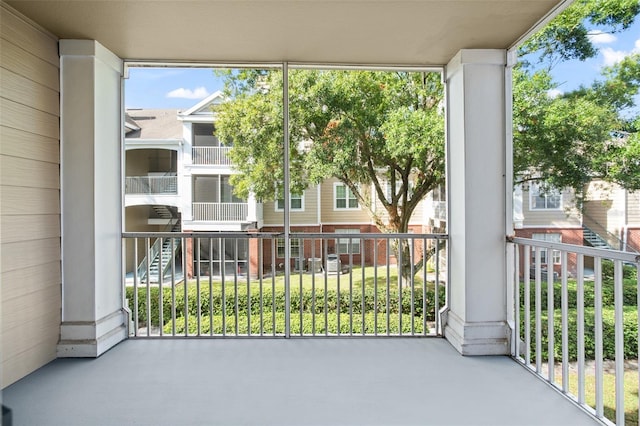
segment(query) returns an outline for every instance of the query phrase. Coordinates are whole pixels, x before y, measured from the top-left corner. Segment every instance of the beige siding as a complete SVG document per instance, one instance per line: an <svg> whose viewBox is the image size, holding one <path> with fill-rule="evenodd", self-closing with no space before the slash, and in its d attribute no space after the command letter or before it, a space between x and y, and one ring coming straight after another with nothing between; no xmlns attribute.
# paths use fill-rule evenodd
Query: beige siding
<svg viewBox="0 0 640 426"><path fill-rule="evenodd" d="M562 209L556 210L530 210L530 199L529 192L525 191L523 194L523 208L524 220L523 225L526 227L553 227L557 228L578 227L581 225L581 219L579 213L575 207L574 197L571 191L564 191L562 194Z"/></svg>
<svg viewBox="0 0 640 426"><path fill-rule="evenodd" d="M2 293L1 297L2 319L1 323L3 388L55 358L59 333L61 302L60 245L59 108L59 85L57 40L22 17L5 4L0 2L0 137L2 141L0 145L0 228Z"/></svg>
<svg viewBox="0 0 640 426"><path fill-rule="evenodd" d="M291 211L290 220L292 225L319 225L318 208L318 186L312 186L304 191L304 207L303 211L293 210ZM263 210L264 226L281 226L284 221L283 210L276 210L275 202L264 202Z"/></svg>
<svg viewBox="0 0 640 426"><path fill-rule="evenodd" d="M320 200L321 206L321 221L325 224L368 224L372 222L365 208L354 209L352 210L346 209L340 209L336 210L334 206L334 184L339 181L335 179L326 179L321 185L321 196Z"/></svg>
<svg viewBox="0 0 640 426"><path fill-rule="evenodd" d="M630 225L640 225L640 191L627 193L627 223Z"/></svg>

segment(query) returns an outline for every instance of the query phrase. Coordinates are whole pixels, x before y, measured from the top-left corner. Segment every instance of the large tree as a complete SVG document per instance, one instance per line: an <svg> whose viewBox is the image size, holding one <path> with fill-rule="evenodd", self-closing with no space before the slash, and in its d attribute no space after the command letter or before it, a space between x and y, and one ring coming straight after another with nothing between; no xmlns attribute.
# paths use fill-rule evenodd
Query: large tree
<svg viewBox="0 0 640 426"><path fill-rule="evenodd" d="M439 75L434 73L306 70L292 70L289 75L290 121L290 147L291 193L299 193L310 185L332 177L342 181L382 232L407 233L410 219L419 203L427 193L444 183L444 139L443 90ZM278 71L253 71L227 74L227 95L233 100L218 106L216 124L219 137L235 141L230 155L235 166L241 172L231 178L239 196L247 196L251 191L258 199L275 200L287 191L283 188L282 74ZM403 249L403 276L410 270L409 246L404 244Z"/></svg>
<svg viewBox="0 0 640 426"><path fill-rule="evenodd" d="M551 76L555 66L564 61L573 60L583 61L599 54L592 37L604 33L616 33L627 29L640 11L640 3L636 0L578 0L526 43L520 50L522 60L514 72L514 170L516 184L534 180L547 187L562 188L569 187L574 189L579 201L583 199L585 184L594 179L600 179L618 184L630 190L640 189L640 152L636 126L638 111L634 103L640 84L640 54L631 54L615 65L603 68L600 77L591 84L564 93L560 92L561 87Z"/></svg>
<svg viewBox="0 0 640 426"><path fill-rule="evenodd" d="M409 220L417 205L428 192L444 182L443 90L438 75L428 73L294 70L289 73L291 193L299 193L311 184L332 176L344 182L381 230L387 232L406 232ZM589 86L554 97L548 94L558 86L549 73L560 61L584 60L598 54L591 37L598 32L620 32L630 27L640 10L638 0L578 0L520 48L521 62L514 71L514 170L516 183L538 181L544 186L559 188L572 187L580 195L586 183L595 178L611 181L630 189L640 189L640 145L634 100L640 86L639 55L631 55L621 62L603 70L602 77ZM226 74L226 93L230 100L218 108L217 127L220 137L235 141L231 157L240 173L232 178L237 195L246 197L250 192L264 200L274 200L283 195L282 73L278 71L242 70ZM619 130L626 131L624 139L616 140L612 135ZM409 272L410 264L404 264L403 275Z"/></svg>

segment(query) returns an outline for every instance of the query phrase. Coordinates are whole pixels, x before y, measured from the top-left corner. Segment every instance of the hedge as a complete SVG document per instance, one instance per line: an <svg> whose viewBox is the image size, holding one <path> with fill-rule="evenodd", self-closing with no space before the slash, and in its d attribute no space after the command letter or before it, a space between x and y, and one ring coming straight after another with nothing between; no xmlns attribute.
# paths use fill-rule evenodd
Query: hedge
<svg viewBox="0 0 640 426"><path fill-rule="evenodd" d="M222 315L211 317L205 315L201 317L200 330L200 335L211 335L211 325L213 324L213 335L222 335ZM327 334L337 335L337 315L333 313L327 317L328 327L324 325L324 315L315 315L315 333L322 336L328 328ZM275 325L276 335L284 336L285 328L285 317L283 312L275 312ZM310 335L313 331L313 318L311 313L304 313L302 321L303 325L303 334ZM274 325L271 314L263 316L262 326L264 335L273 335ZM365 313L365 334L375 334L374 313ZM354 335L362 334L362 315L354 315L351 326L351 330ZM340 333L348 335L350 331L349 314L340 314ZM290 321L291 335L300 335L300 315L292 315ZM235 335L236 320L235 316L226 316L225 329L227 334ZM247 316L238 316L238 334L243 335L248 334L248 325ZM377 330L379 334L387 334L386 314L378 314ZM399 324L397 314L390 314L389 334L398 334ZM188 324L188 335L198 335L197 317L189 317ZM177 336L185 334L185 320L183 316L176 319L175 332ZM257 315L251 317L251 333L257 336L260 332L260 319ZM403 334L411 334L411 318L403 315L402 322ZM414 323L414 333L423 334L423 322L416 319ZM173 331L173 325L171 321L164 326L163 332L170 335Z"/></svg>
<svg viewBox="0 0 640 426"><path fill-rule="evenodd" d="M624 359L638 359L638 315L636 307L624 307L623 314ZM603 310L603 359L615 359L615 326L614 309L606 306ZM585 308L584 318L585 354L585 359L595 359L595 316L593 308ZM570 361L577 361L577 309L568 309L568 356ZM561 312L557 310L554 313L554 357L557 361L562 359L562 342L561 335L562 331ZM547 312L543 311L541 315L541 334L542 340L541 354L543 362L548 360L548 339ZM534 312L531 312L531 347L532 361L536 358L535 336L536 328ZM521 309L520 338L524 341L524 311Z"/></svg>
<svg viewBox="0 0 640 426"><path fill-rule="evenodd" d="M188 285L187 298L188 316L208 315L212 306L214 315L222 315L222 290L219 284L210 292L208 283L200 285L200 301L198 305L197 288L193 282ZM340 290L340 313L349 313L351 307L354 314L362 314L364 301L364 313L374 312L375 294L373 288L365 288L364 296L361 288L354 288L351 298L348 290ZM302 308L303 312L311 313L314 305L314 292L310 289L303 289L302 298L298 287L290 290L290 301L292 316ZM262 304L264 312L271 312L275 306L275 312L285 312L285 297L283 288L277 288L274 294L270 286L263 289L262 296ZM151 324L159 326L159 308L160 300L158 287L149 287ZM147 287L140 287L138 291L138 320L140 324L147 324ZM172 289L167 287L162 290L163 324L172 318ZM175 317L185 316L185 300L184 287L181 283L175 287ZM225 290L225 311L227 315L236 311L236 292L234 286L226 285ZM426 299L427 321L433 321L435 314L435 297L432 283L426 287ZM237 290L238 313L247 313L248 298L246 285L239 284ZM336 290L326 290L326 310L331 313L337 312L338 294ZM414 316L422 317L423 295L422 287L415 287L414 292ZM253 313L259 312L261 301L260 292L256 286L252 286L250 292L250 306ZM315 293L315 314L323 314L325 307L325 290L316 288ZM405 287L402 291L402 315L411 315L411 289ZM396 315L399 310L399 293L397 288L389 290L389 312ZM387 313L387 297L386 288L379 288L377 292L377 312ZM126 295L129 302L129 308L134 312L133 288L127 286ZM445 292L441 287L439 294L440 306L444 306Z"/></svg>
<svg viewBox="0 0 640 426"><path fill-rule="evenodd" d="M637 306L637 293L638 289L636 280L630 279L625 279L623 283L623 304L626 306ZM614 306L614 283L610 280L603 280L602 287L602 300L603 306ZM584 281L584 306L594 306L595 296L594 281ZM577 308L577 282L574 280L569 280L567 284L568 296L568 308ZM561 282L554 282L554 288L553 292L554 302L554 307L560 310L562 293ZM546 311L547 305L547 281L541 282L541 297L542 309ZM530 293L532 310L535 302L535 285L533 279L530 282ZM524 304L524 284L520 282L520 298L521 308Z"/></svg>

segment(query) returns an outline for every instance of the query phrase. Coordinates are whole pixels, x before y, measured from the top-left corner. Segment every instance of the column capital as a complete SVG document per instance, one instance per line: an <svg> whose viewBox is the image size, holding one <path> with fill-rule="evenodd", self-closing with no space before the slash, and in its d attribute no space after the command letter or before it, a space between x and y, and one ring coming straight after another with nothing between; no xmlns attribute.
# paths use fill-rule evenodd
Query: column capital
<svg viewBox="0 0 640 426"><path fill-rule="evenodd" d="M448 80L467 65L490 65L503 66L507 64L507 51L502 49L462 49L452 58L446 66L445 76L446 74L446 80Z"/></svg>
<svg viewBox="0 0 640 426"><path fill-rule="evenodd" d="M93 57L108 65L123 76L123 61L118 57L95 40L64 39L59 41L59 53L61 58L65 56L80 56Z"/></svg>

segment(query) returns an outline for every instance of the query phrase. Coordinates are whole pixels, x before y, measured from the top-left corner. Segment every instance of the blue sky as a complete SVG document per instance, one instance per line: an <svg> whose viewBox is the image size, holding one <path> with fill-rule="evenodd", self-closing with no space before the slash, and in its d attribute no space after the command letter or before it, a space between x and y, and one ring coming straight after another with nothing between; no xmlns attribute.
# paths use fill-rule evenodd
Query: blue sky
<svg viewBox="0 0 640 426"><path fill-rule="evenodd" d="M221 80L216 77L211 69L201 68L130 68L129 78L125 82L125 108L167 108L188 109L210 94L222 88ZM599 55L585 62L575 61L566 62L555 67L552 71L555 79L559 83L558 92L560 93L572 90L581 85L588 85L597 78L603 66L612 65L627 55L634 52L640 52L640 18L629 30L619 34L592 34L593 41L599 49ZM640 104L640 96L635 104Z"/></svg>

